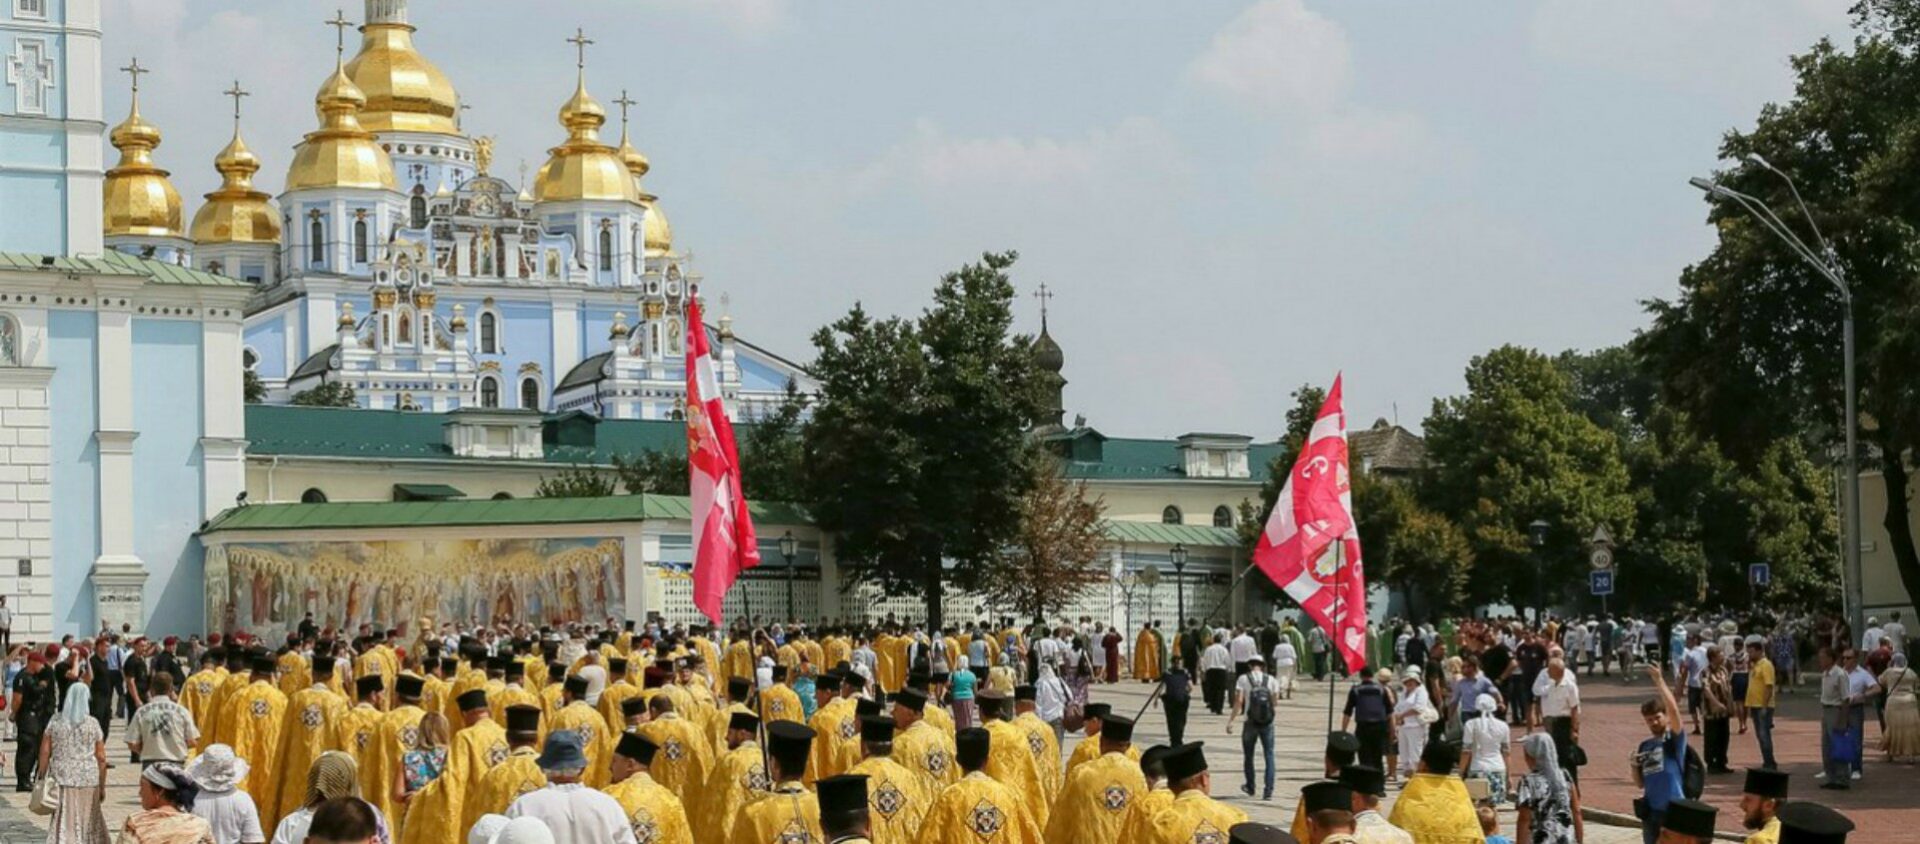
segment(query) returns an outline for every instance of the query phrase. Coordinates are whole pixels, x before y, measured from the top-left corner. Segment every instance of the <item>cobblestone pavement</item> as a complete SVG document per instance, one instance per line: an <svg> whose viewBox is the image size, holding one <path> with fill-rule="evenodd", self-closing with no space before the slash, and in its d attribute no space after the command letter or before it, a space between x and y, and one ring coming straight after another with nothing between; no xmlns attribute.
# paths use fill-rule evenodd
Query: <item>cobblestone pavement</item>
<svg viewBox="0 0 1920 844"><path fill-rule="evenodd" d="M1862 779L1845 792L1818 789L1820 713L1817 685L1808 684L1782 694L1774 732L1776 759L1790 775L1791 798L1819 802L1843 811L1859 825L1853 840L1913 840L1913 828L1920 824L1920 798L1914 791L1920 783L1920 770L1911 764L1889 763L1875 749L1881 736L1875 719L1869 714L1865 742L1868 751ZM1652 694L1652 687L1643 675L1627 683L1616 677L1580 677L1583 705L1582 743L1592 763L1582 771L1583 797L1588 805L1625 814L1639 792L1632 784L1626 760L1647 734L1638 709ZM1703 800L1720 808L1719 825L1723 831L1739 829L1738 806L1746 767L1760 765L1760 756L1754 733L1739 734L1736 724L1730 743L1729 764L1737 773L1710 777ZM1689 718L1689 741L1696 750L1705 749Z"/></svg>

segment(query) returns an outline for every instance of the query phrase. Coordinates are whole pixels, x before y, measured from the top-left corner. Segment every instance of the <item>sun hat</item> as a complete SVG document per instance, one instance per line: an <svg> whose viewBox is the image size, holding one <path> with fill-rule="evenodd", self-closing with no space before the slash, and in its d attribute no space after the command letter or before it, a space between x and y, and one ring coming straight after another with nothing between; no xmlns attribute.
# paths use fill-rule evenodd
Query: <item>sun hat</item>
<svg viewBox="0 0 1920 844"><path fill-rule="evenodd" d="M231 746L217 743L209 746L205 751L190 762L186 768L187 774L201 786L202 791L215 794L233 791L247 777L250 767L246 760L238 757Z"/></svg>

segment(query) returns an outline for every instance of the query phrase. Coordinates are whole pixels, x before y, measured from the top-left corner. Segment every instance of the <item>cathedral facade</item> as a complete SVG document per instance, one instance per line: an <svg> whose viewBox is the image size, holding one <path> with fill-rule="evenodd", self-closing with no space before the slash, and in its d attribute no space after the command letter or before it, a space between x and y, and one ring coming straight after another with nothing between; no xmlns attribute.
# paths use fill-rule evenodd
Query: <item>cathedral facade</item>
<svg viewBox="0 0 1920 844"><path fill-rule="evenodd" d="M115 205L115 180L132 184L127 204L154 209L135 225L121 225L108 207L106 247L244 280L257 291L246 312L243 359L273 404L325 385L344 385L364 408L443 412L466 408L584 411L609 418L673 419L683 412L686 304L706 292L689 256L677 248L659 199L642 182L651 165L630 141L623 95L619 142L603 139L609 111L587 88L586 36L575 35L580 61L574 90L558 106L557 142L537 173L511 181L493 172L493 142L462 132L460 96L451 81L416 48L406 0L366 0L357 53L349 55L344 17L331 22L341 30L338 61L314 95L316 125L295 148L277 197L254 186L263 163L243 141L237 85L234 137L212 162L223 180L184 227L179 198L153 159L158 136L136 112L110 136L122 163L106 173L108 206ZM801 367L736 338L724 314L715 327L723 389L738 415L750 421L777 404L790 380L804 393L812 386Z"/></svg>

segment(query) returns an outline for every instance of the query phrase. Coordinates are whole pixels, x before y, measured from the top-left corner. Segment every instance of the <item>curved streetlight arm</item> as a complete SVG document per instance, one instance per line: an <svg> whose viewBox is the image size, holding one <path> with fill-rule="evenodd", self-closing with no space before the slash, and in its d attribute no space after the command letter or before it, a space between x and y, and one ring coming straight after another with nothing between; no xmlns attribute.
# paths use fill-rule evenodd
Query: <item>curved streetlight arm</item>
<svg viewBox="0 0 1920 844"><path fill-rule="evenodd" d="M1777 175L1787 184L1796 203L1806 220L1817 242L1821 247L1824 254L1830 258L1836 254L1831 244L1824 236L1797 188L1797 183L1785 172L1757 153L1750 153L1746 156L1747 160Z"/></svg>
<svg viewBox="0 0 1920 844"><path fill-rule="evenodd" d="M1705 179L1697 177L1689 180L1690 184L1712 196L1735 201L1784 242L1805 262L1837 288L1846 304L1851 302L1850 286L1845 280L1838 262L1834 260L1830 245L1825 260L1806 245L1763 200Z"/></svg>

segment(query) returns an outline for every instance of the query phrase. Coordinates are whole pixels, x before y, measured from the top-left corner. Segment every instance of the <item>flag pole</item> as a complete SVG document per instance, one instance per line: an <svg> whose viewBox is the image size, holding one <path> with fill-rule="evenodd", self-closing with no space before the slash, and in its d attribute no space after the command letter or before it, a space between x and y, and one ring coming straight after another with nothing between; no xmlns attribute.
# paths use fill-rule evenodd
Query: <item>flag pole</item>
<svg viewBox="0 0 1920 844"><path fill-rule="evenodd" d="M1340 656L1338 635L1337 631L1328 631L1329 645L1329 682L1327 702L1327 731L1332 733L1335 707L1335 689L1337 685L1338 667L1332 661ZM1346 574L1346 570L1341 559L1344 552L1344 538L1334 540L1334 549L1336 568L1336 589L1330 621L1337 629L1341 621L1340 612Z"/></svg>

